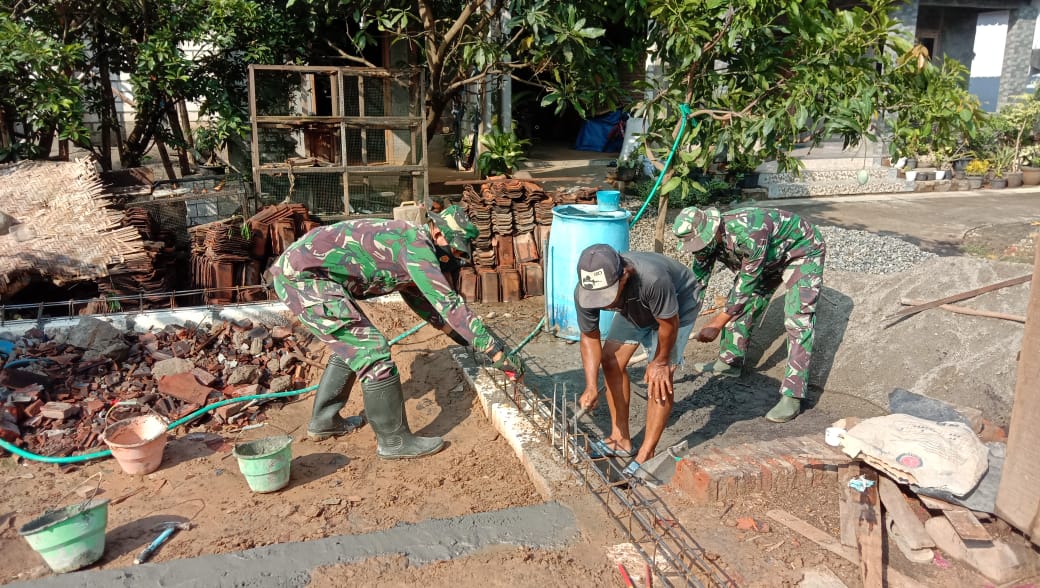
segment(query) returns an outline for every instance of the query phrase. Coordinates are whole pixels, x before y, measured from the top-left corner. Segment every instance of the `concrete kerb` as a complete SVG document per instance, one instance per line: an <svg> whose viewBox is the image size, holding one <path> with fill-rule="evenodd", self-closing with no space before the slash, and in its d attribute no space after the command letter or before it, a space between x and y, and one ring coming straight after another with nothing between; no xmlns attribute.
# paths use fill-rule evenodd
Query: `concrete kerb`
<svg viewBox="0 0 1040 588"><path fill-rule="evenodd" d="M1034 193L1038 190L1036 186L1026 186L1018 188L1008 188L1000 190L985 189L962 191L936 192L873 193L835 196L824 196L797 198L776 198L764 200L747 200L740 204L751 206L783 207L797 205L808 205L829 203L872 202L891 200L957 199L966 198L977 198L983 196L998 196L1004 194L1008 196L1025 193ZM730 208L737 208L736 204Z"/></svg>
<svg viewBox="0 0 1040 588"><path fill-rule="evenodd" d="M554 448L546 442L541 432L519 409L510 397L495 382L489 370L478 365L468 351L462 347L456 347L451 350L454 360L461 367L470 386L475 390L486 417L513 449L528 475L543 499L548 500L563 496L572 495L583 487L575 473L561 461Z"/></svg>
<svg viewBox="0 0 1040 588"><path fill-rule="evenodd" d="M576 518L571 510L557 503L551 502L537 505L469 515L448 519L434 519L412 524L403 524L388 530L356 535L342 535L312 541L277 544L236 552L107 570L97 570L55 575L37 580L12 584L8 586L40 588L145 587L191 587L203 585L211 588L286 587L304 587L310 583L312 570L323 566L357 563L373 557L404 554L414 566L467 556L494 545L508 545L544 549L562 548L574 542L579 536Z"/></svg>

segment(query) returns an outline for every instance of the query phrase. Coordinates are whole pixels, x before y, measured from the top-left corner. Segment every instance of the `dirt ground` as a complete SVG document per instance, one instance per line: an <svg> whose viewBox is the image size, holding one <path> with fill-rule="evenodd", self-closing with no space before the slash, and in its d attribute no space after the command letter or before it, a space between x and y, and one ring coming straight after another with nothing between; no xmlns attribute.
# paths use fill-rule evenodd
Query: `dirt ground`
<svg viewBox="0 0 1040 588"><path fill-rule="evenodd" d="M316 443L305 438L311 395L289 404L267 407L268 422L262 429L217 435L178 429L168 443L160 471L141 477L126 476L111 459L64 471L53 465L0 460L0 583L48 576L49 571L16 531L49 507L75 503L100 480L99 497L111 499L106 553L96 568L124 568L155 535L159 522L190 520L196 527L179 533L152 558L155 562L242 550L256 546L387 529L401 523L535 504L542 501L509 446L495 432L449 357L449 339L426 327L393 349L402 373L410 422L418 433L446 436L446 450L417 462L382 461L375 457L375 439L368 426L344 438ZM753 343L756 372L737 381L719 382L683 374L679 384L690 397L669 423L668 433L700 443L730 443L817 431L836 417L878 415L893 383L1000 414L1009 408L1007 386L1014 374L1002 363L979 372L971 361L995 362L1003 349L1015 345L1017 324L933 312L928 318L883 329L875 317L894 310L899 295L936 297L1023 273L1021 266L962 257L936 259L933 266L888 278L829 275L819 324L829 352L817 363L826 370L812 408L793 422L778 428L758 418L772 404L782 359L775 354L783 333L779 317L768 314L763 329L770 334ZM826 566L853 587L858 586L858 568L766 518L765 511L780 507L836 537L838 532L837 488L808 496L776 493L698 507L667 487L659 491L662 504L735 586L795 586L806 568ZM609 553L625 540L593 499L580 494L560 499L577 513L581 540L559 551L497 547L465 558L415 567L396 555L313 571L311 587L354 585L483 587L490 586L623 586L615 563ZM250 493L231 453L234 443L286 432L295 437L290 487L271 495ZM540 334L529 348L532 382L546 391L562 370L571 380L581 372L576 346ZM516 304L475 305L475 310L513 346L530 333L545 310L541 297ZM894 552L886 554L890 564L928 585L983 586L985 581L962 565L945 559L927 565L911 564ZM402 304L369 305L372 318L389 336L403 331L418 320ZM981 308L1024 313L1021 292L1011 289L978 300ZM711 346L690 344L686 360L699 361L712 357ZM998 537L1017 537L997 521L986 525ZM363 406L357 389L345 413L358 414ZM738 520L755 519L757 529L738 529ZM607 422L604 406L595 416L599 427ZM641 586L640 568L629 566L635 581ZM633 414L633 432L640 431L640 416Z"/></svg>
<svg viewBox="0 0 1040 588"><path fill-rule="evenodd" d="M55 465L33 463L17 466L10 457L0 461L0 552L0 581L24 580L50 573L16 530L47 508L81 501L74 490L89 491L100 481L98 497L111 499L106 552L98 568L129 566L135 556L157 533L152 529L161 522L191 520L196 527L178 534L155 555L154 561L233 551L269 544L385 529L400 523L447 517L537 503L542 501L508 446L488 424L472 392L461 387L462 379L446 350L451 341L427 327L395 348L395 356L402 374L410 423L419 434L443 435L448 442L444 451L420 461L384 461L375 457L375 436L367 426L348 436L320 442L309 441L305 433L312 393L291 404L267 409L269 420L263 428L218 436L178 428L167 443L161 468L148 476L125 476L113 460L104 460L64 473ZM231 452L234 443L279 434L284 430L294 436L290 486L271 495L250 493ZM403 305L372 304L370 315L388 333L397 334L418 321ZM363 409L359 389L355 388L345 414L358 414Z"/></svg>

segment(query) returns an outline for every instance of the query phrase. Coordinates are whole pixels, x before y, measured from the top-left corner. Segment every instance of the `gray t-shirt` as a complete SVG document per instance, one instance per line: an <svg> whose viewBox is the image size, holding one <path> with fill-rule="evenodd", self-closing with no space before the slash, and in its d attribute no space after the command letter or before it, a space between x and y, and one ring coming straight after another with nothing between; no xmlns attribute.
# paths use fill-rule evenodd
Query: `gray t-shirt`
<svg viewBox="0 0 1040 588"><path fill-rule="evenodd" d="M662 254L645 252L631 252L620 254L626 264L634 267L635 273L628 281L623 289L621 307L617 312L639 328L658 327L657 318L666 319L678 314L680 326L684 326L695 322L699 310L700 286L688 267ZM599 309L585 309L580 306L575 295L578 325L581 332L586 333L599 330Z"/></svg>

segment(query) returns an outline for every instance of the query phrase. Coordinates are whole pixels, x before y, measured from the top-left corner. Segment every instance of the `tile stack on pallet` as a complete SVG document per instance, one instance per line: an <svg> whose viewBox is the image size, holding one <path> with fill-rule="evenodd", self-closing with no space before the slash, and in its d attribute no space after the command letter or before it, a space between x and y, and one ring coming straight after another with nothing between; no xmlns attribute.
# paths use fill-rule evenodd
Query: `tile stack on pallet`
<svg viewBox="0 0 1040 588"><path fill-rule="evenodd" d="M480 232L473 244L473 266L460 270L458 290L465 299L472 302L512 302L528 296L541 295L544 290L544 278L541 260L543 245L547 243L552 219L552 208L558 202L537 184L527 181L509 179L482 184L479 188L467 184L463 192L462 205ZM568 194L565 198L573 202L577 198Z"/></svg>
<svg viewBox="0 0 1040 588"><path fill-rule="evenodd" d="M205 224L190 228L192 243L191 275L193 287L208 290L204 296L206 304L222 304L260 300L266 298L266 293L260 285L262 275L271 262L299 237L320 224L311 219L305 206L294 203L284 203L266 207L246 221L228 220Z"/></svg>

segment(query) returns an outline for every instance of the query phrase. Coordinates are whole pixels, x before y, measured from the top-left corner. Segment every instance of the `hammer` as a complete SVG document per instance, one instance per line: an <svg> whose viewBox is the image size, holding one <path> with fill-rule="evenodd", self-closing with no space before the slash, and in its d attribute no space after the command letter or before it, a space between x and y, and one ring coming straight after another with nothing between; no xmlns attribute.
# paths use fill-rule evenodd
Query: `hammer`
<svg viewBox="0 0 1040 588"><path fill-rule="evenodd" d="M191 528L192 524L189 521L185 522L171 522L163 523L157 527L163 529L159 535L134 559L134 564L140 564L146 562L157 549L163 544L178 530L187 530Z"/></svg>

